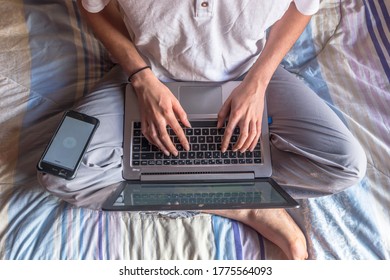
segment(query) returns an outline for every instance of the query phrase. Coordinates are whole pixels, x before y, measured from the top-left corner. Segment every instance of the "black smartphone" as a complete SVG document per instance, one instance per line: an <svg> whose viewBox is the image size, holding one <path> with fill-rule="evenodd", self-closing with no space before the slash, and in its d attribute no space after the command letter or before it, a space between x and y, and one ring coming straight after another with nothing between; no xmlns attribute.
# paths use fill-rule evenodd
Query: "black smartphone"
<svg viewBox="0 0 390 280"><path fill-rule="evenodd" d="M42 172L52 174L70 180L74 178L81 161L88 146L99 124L99 119L74 111L67 111L64 115L54 135L47 146L37 165L37 169Z"/></svg>

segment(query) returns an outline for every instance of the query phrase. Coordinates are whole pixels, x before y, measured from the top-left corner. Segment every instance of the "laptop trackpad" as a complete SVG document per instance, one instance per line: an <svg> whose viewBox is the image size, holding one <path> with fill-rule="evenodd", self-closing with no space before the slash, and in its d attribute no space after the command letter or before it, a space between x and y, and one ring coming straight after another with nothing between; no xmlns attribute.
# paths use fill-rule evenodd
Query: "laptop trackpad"
<svg viewBox="0 0 390 280"><path fill-rule="evenodd" d="M187 114L195 115L193 114L218 114L219 111L222 105L222 87L218 86L181 86L179 90L179 100L183 108Z"/></svg>

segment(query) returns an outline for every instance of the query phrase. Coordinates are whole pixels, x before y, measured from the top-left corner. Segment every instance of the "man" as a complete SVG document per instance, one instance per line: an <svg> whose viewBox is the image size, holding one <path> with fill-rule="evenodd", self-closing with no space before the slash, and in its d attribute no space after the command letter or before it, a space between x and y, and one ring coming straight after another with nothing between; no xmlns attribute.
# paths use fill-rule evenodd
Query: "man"
<svg viewBox="0 0 390 280"><path fill-rule="evenodd" d="M132 0L80 0L79 4L82 14L98 37L123 70L115 69L117 77L125 74L138 96L142 122L142 132L148 140L159 148L167 155L177 155L178 151L168 135L166 127L171 126L183 147L189 151L189 145L179 122L188 127L191 125L184 110L178 101L162 82L173 80L200 81L221 81L243 79L222 107L218 115L218 126L228 119L221 149L223 153L228 149L232 132L236 126L240 127L240 135L232 150L242 152L253 150L260 136L262 118L266 93L268 110L274 121L270 127L271 143L271 153L273 160L273 178L296 198L305 198L338 192L356 183L365 174L366 160L363 150L347 129L328 106L301 82L278 65L308 24L310 17L318 8L318 0L247 1L147 0L140 1ZM281 248L289 259L307 259L306 241L302 232L284 209L265 210L225 210L208 212L238 220L252 227ZM85 198L104 187L97 183L93 185L90 180L95 175L86 164L80 171L91 186L81 187L47 175L41 177L42 184L51 192L72 203L89 207ZM103 115L110 115L110 110L104 107L115 94L106 91L98 102L85 101L81 108L93 107ZM113 182L119 179L120 164L117 158L116 168L105 169L107 177ZM117 130L106 143L119 134ZM107 161L103 156L98 161ZM266 39L266 29L269 33Z"/></svg>

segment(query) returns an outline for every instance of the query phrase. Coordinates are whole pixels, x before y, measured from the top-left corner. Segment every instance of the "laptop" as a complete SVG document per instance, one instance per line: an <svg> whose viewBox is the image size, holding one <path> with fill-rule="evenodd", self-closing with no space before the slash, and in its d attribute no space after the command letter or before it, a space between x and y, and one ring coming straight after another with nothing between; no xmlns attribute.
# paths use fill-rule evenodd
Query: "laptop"
<svg viewBox="0 0 390 280"><path fill-rule="evenodd" d="M125 101L123 175L125 180L103 205L103 210L144 211L153 210L196 210L213 209L290 208L299 207L299 204L274 181L270 177L272 173L267 110L265 106L262 124L262 133L254 151L238 152L233 152L231 148L237 140L240 132L238 126L234 132L227 152L221 153L221 144L225 128L217 129L217 115L222 105L234 89L240 84L239 80L220 83L204 82L171 82L165 84L177 98L185 111L192 127L183 129L189 141L190 151L185 151L172 129L168 127L168 132L179 153L178 156L166 156L159 149L148 142L141 132L141 124L137 98L130 84L126 88Z"/></svg>

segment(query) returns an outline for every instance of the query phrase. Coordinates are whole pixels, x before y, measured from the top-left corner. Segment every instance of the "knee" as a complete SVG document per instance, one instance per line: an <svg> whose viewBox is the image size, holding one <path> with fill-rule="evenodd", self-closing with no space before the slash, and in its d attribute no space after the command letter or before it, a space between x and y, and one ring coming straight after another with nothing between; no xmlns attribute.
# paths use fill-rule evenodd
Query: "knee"
<svg viewBox="0 0 390 280"><path fill-rule="evenodd" d="M37 172L37 179L40 186L46 191L51 194L55 197L60 198L58 199L63 200L63 198L60 194L58 190L58 186L65 184L61 181L65 181L66 180L61 178L45 173L41 172Z"/></svg>
<svg viewBox="0 0 390 280"><path fill-rule="evenodd" d="M48 192L61 200L71 204L77 207L82 207L96 210L101 208L103 204L112 192L116 190L122 180L120 169L118 168L107 172L101 171L98 176L97 174L89 176L83 176L85 172L81 172L80 176L72 180L66 180L52 175L39 172L37 175L39 184Z"/></svg>
<svg viewBox="0 0 390 280"><path fill-rule="evenodd" d="M46 173L38 172L37 174L37 178L40 185L42 187L48 192L55 197L61 200L65 201L74 205L79 206L80 200L78 196L77 192L72 191L68 185L70 181L68 181L62 178L51 175Z"/></svg>
<svg viewBox="0 0 390 280"><path fill-rule="evenodd" d="M364 177L366 173L367 165L367 159L366 154L363 148L357 140L353 139L349 144L343 147L343 152L340 156L340 166L334 167L340 170L340 172L335 172L336 174L334 182L330 188L330 192L334 194L340 192L349 188L350 187L355 185L361 181Z"/></svg>
<svg viewBox="0 0 390 280"><path fill-rule="evenodd" d="M356 144L357 148L354 149L353 155L351 158L351 165L355 171L356 177L355 175L355 180L354 184L355 184L361 181L366 174L367 166L367 159L366 154L362 146L358 143Z"/></svg>

